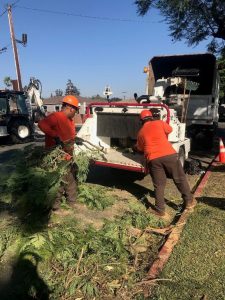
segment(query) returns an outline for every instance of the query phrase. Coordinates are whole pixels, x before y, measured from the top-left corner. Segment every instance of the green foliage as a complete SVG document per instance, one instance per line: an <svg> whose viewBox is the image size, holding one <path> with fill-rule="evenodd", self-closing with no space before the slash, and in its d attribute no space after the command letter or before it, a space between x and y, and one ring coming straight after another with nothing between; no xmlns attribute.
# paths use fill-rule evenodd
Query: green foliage
<svg viewBox="0 0 225 300"><path fill-rule="evenodd" d="M99 231L91 227L85 228L81 228L73 218L64 220L61 224L56 224L40 232L30 235L20 235L19 252L19 257L25 257L33 262L34 257L38 257L38 269L40 275L48 285L52 293L50 299L59 299L62 295L66 298L71 299L82 297L85 299L118 297L123 294L129 292L127 297L130 299L132 294L135 290L135 283L143 278L145 271L149 264L149 260L153 259L157 252L157 248L158 240L149 235L145 234L143 230L138 230L138 234L131 230L136 225L140 228L157 223L146 213L136 212L133 216L131 212L120 218L118 218L114 221L105 221L105 225ZM9 227L11 231L6 234L5 239L2 235L2 240L4 244L3 252L5 253L7 248L13 241L18 234L18 228L13 230ZM29 280L29 276L23 280ZM143 215L143 221L140 220ZM153 250L153 244L156 246Z"/></svg>
<svg viewBox="0 0 225 300"><path fill-rule="evenodd" d="M84 152L80 152L76 155L75 156L74 160L78 167L78 171L77 178L78 182L81 183L85 182L87 178L89 170L89 167L90 159L87 154L83 151Z"/></svg>
<svg viewBox="0 0 225 300"><path fill-rule="evenodd" d="M60 97L63 96L63 91L60 89L56 89L55 92L56 97Z"/></svg>
<svg viewBox="0 0 225 300"><path fill-rule="evenodd" d="M11 85L12 87L11 78L8 76L6 76L3 81L4 81L4 83L8 89Z"/></svg>
<svg viewBox="0 0 225 300"><path fill-rule="evenodd" d="M43 149L37 149L33 151L29 148L25 150L24 155L19 162L14 173L9 178L7 181L7 190L12 194L13 203L23 211L27 213L37 210L41 210L50 208L54 200L63 176L67 170L68 163L61 158L63 154L60 149L56 149L46 155L43 154Z"/></svg>
<svg viewBox="0 0 225 300"><path fill-rule="evenodd" d="M9 257L18 255L18 260L23 257L20 264L21 275L27 270L24 269L29 265L28 260L33 264L32 271L38 266L38 273L51 291L49 299L54 300L64 298L70 300L78 298L89 299L108 299L116 297L121 300L121 295L126 295L128 299L132 299L132 295L136 293L135 283L143 278L150 261L155 257L159 238L145 234L144 230L146 226L162 225L157 219L149 215L141 205L132 206L128 204L129 212L113 221L106 221L100 230L89 227L80 227L73 215L54 221L54 215L49 226L32 232L24 231L22 226L14 225L12 220L7 224L0 222L0 258L6 262L7 254L11 253ZM29 215L32 210L38 210L40 217L43 208L50 204L57 190L57 185L66 170L68 163L62 159L64 154L59 148L50 153L44 153L42 148L27 147L15 171L9 178L6 187L17 207L23 207ZM114 203L117 197L113 198L109 196L108 189L84 183L79 185L79 199L89 207L101 210ZM81 170L80 183L86 179L89 161L82 153L80 157L74 157ZM38 294L38 285L34 285L31 290L29 274L23 278L24 286L29 287L30 291L35 298ZM24 293L18 286L14 293ZM11 247L16 240L16 248ZM30 222L34 222L32 213ZM35 263L34 257L39 257Z"/></svg>
<svg viewBox="0 0 225 300"><path fill-rule="evenodd" d="M74 85L70 79L68 79L66 86L65 96L66 95L72 95L79 96L80 94L80 92L78 88Z"/></svg>
<svg viewBox="0 0 225 300"><path fill-rule="evenodd" d="M111 196L107 195L107 191L104 187L90 186L84 184L79 186L79 192L78 201L85 204L90 208L92 209L103 210L107 207L112 205L114 202L114 198Z"/></svg>
<svg viewBox="0 0 225 300"><path fill-rule="evenodd" d="M133 266L133 261L135 257L139 253L140 245L144 245L148 249L150 240L145 236L141 239L129 232L129 228L136 218L131 219L126 217L112 222L106 222L102 229L98 231L91 227L84 229L79 228L77 224L71 224L69 220L62 225L28 237L21 250L20 254L28 252L35 253L42 257L45 262L39 266L40 272L48 273L48 282L51 282L51 287L54 291L54 296L57 298L58 293L74 299L74 297L83 297L86 299L93 299L93 297L100 297L104 294L113 296L122 285L122 281L131 288L137 279L136 270ZM138 270L142 270L142 264L140 260L137 266ZM139 249L133 246L139 242ZM46 259L51 263L46 265Z"/></svg>
<svg viewBox="0 0 225 300"><path fill-rule="evenodd" d="M19 236L19 232L18 227L14 226L0 226L0 264L5 254L9 254L9 249L12 244L15 244L15 239L16 235L17 237ZM4 230L1 229L5 228L4 229Z"/></svg>
<svg viewBox="0 0 225 300"><path fill-rule="evenodd" d="M153 0L135 0L135 4L137 5L137 10L140 16L141 15L145 15L148 11L149 10L151 5L153 4Z"/></svg>
<svg viewBox="0 0 225 300"><path fill-rule="evenodd" d="M9 203L10 209L15 210L25 230L31 232L39 230L47 225L50 209L55 201L57 192L65 174L67 172L70 162L64 160L65 152L58 148L51 152L45 152L42 147L35 147L31 145L20 152L20 155L15 157L16 165L14 160L14 169L8 177L0 186L2 197Z"/></svg>
<svg viewBox="0 0 225 300"><path fill-rule="evenodd" d="M130 212L132 213L128 213L123 217L127 223L128 222L131 225L136 228L144 229L145 228L150 224L152 225L150 226L161 227L164 225L164 221L150 214L145 211L146 212L134 211Z"/></svg>
<svg viewBox="0 0 225 300"><path fill-rule="evenodd" d="M212 0L208 1L194 0L189 1L187 0L171 0L167 1L163 0L136 0L134 3L136 4L139 15L145 15L151 7L155 7L159 9L169 27L172 37L175 41L179 41L185 39L189 45L196 45L200 42L211 37L211 41L208 46L208 50L213 52L222 53L225 49L224 43L225 37L225 4L224 0L220 0L216 1Z"/></svg>

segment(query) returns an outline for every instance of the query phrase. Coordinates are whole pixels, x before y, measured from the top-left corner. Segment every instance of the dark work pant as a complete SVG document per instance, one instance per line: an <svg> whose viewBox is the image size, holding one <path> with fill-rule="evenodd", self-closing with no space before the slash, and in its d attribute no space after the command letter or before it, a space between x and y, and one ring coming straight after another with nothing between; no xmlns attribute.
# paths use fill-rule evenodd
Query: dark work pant
<svg viewBox="0 0 225 300"><path fill-rule="evenodd" d="M57 195L56 201L56 205L54 206L60 205L60 203L62 196L65 196L68 203L69 202L75 202L75 201L77 197L77 174L78 168L77 170L77 165L73 163L68 169L68 172L63 176L61 185L59 188Z"/></svg>
<svg viewBox="0 0 225 300"><path fill-rule="evenodd" d="M151 160L148 164L150 174L152 178L153 183L155 192L156 203L155 204L156 208L160 211L165 211L165 205L164 194L166 183L167 177L172 178L176 186L180 192L184 201L185 205L191 201L192 201L193 197L185 174L182 166L178 158L177 154L165 156Z"/></svg>

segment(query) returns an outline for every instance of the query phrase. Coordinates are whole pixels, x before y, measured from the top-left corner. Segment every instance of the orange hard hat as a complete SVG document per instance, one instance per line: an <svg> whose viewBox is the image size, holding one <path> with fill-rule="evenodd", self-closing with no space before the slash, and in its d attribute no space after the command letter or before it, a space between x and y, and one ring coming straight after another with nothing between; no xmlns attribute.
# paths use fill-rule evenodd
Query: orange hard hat
<svg viewBox="0 0 225 300"><path fill-rule="evenodd" d="M73 106L77 108L79 107L79 102L77 98L75 96L71 95L67 95L63 98L62 102L69 105Z"/></svg>
<svg viewBox="0 0 225 300"><path fill-rule="evenodd" d="M147 119L153 116L151 111L147 110L143 110L140 114L140 119L143 120Z"/></svg>

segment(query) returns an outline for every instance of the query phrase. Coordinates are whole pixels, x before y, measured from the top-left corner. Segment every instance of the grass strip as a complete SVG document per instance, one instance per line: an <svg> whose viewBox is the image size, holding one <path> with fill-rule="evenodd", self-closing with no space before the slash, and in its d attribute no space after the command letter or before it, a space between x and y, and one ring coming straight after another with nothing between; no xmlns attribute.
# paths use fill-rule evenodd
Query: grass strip
<svg viewBox="0 0 225 300"><path fill-rule="evenodd" d="M221 183L222 177L224 180L224 170L218 166L213 169L210 177L202 196L198 199L199 203L187 223L183 233L179 242L175 248L168 262L160 276L160 279L168 279L160 281L152 293L151 299L155 300L178 299L186 300L191 299L215 299L220 300L225 299L225 284L224 280L225 268L224 234L225 232L225 193Z"/></svg>

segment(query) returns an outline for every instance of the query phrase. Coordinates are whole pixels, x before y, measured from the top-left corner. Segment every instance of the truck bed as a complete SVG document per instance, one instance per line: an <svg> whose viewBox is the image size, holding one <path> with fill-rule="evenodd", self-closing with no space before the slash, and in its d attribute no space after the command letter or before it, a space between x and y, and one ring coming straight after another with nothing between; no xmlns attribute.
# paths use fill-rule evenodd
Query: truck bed
<svg viewBox="0 0 225 300"><path fill-rule="evenodd" d="M141 154L135 153L135 154L124 151L124 152L116 150L118 149L111 148L107 154L104 154L104 160L99 160L99 159L95 161L95 164L124 169L130 169L134 171L135 171L136 168L138 172L142 171L143 173L145 169L145 160L143 154Z"/></svg>

